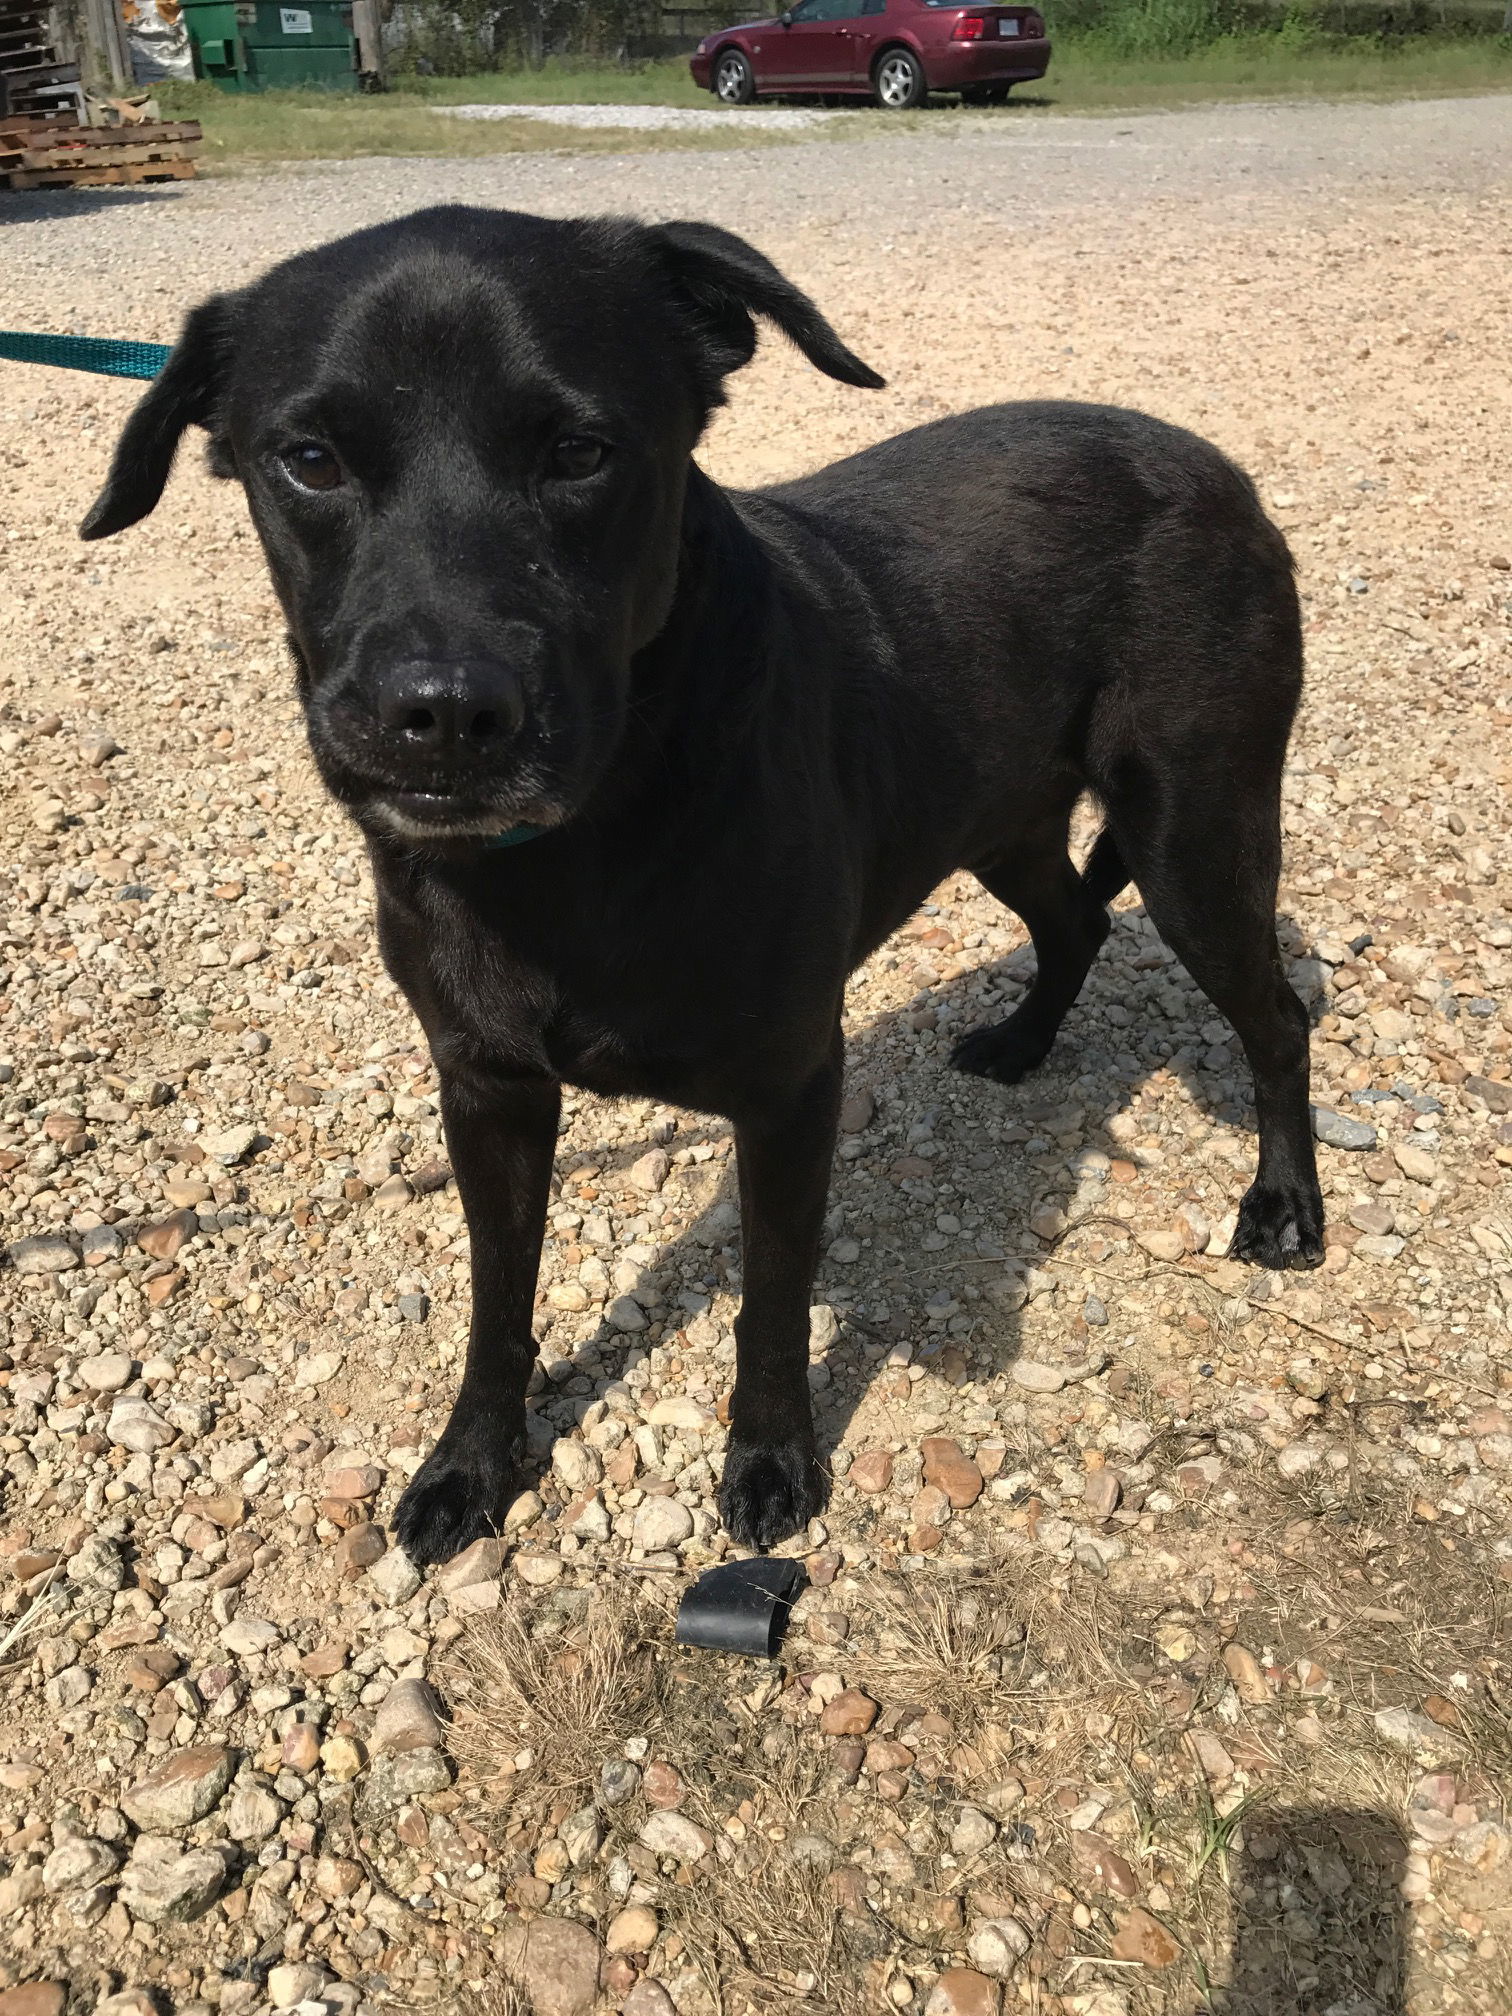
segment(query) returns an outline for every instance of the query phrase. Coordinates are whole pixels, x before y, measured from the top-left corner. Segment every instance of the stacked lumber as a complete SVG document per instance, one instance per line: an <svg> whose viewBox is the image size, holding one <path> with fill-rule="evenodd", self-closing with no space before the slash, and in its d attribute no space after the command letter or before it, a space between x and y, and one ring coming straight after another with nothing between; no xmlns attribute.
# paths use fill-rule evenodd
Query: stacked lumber
<svg viewBox="0 0 1512 2016"><path fill-rule="evenodd" d="M53 114L78 104L79 66L61 62L51 38L48 0L0 0L0 117L8 118L20 114Z"/></svg>
<svg viewBox="0 0 1512 2016"><path fill-rule="evenodd" d="M57 187L132 184L192 178L195 158L202 144L202 130L198 121L144 121L108 127L93 127L59 119L0 117L0 184L14 191Z"/></svg>

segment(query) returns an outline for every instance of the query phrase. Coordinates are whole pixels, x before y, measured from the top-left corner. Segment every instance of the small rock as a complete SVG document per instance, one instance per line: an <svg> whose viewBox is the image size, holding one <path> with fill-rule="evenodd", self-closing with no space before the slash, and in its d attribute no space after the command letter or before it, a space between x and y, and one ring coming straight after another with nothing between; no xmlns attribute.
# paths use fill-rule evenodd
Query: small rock
<svg viewBox="0 0 1512 2016"><path fill-rule="evenodd" d="M576 1498L599 1484L602 1478L602 1463L597 1451L584 1442L565 1437L557 1439L552 1452L552 1469L569 1498Z"/></svg>
<svg viewBox="0 0 1512 2016"><path fill-rule="evenodd" d="M276 1832L286 1810L284 1803L262 1782L247 1780L237 1785L228 1804L226 1819L228 1833L232 1839L245 1844L261 1843Z"/></svg>
<svg viewBox="0 0 1512 2016"><path fill-rule="evenodd" d="M825 1706L820 1716L820 1729L824 1734L845 1737L861 1736L870 1731L879 1713L879 1704L861 1690L852 1688L835 1695Z"/></svg>
<svg viewBox="0 0 1512 2016"><path fill-rule="evenodd" d="M626 1179L631 1188L649 1195L659 1192L665 1183L670 1172L670 1159L664 1150L657 1148L642 1155L626 1172Z"/></svg>
<svg viewBox="0 0 1512 2016"><path fill-rule="evenodd" d="M875 1097L869 1089L862 1087L846 1097L842 1104L839 1121L840 1132L851 1135L863 1133L875 1117L876 1107Z"/></svg>
<svg viewBox="0 0 1512 2016"><path fill-rule="evenodd" d="M439 1569L436 1580L442 1593L450 1596L470 1585L497 1580L500 1576L506 1552L506 1544L501 1538L487 1536L477 1540Z"/></svg>
<svg viewBox="0 0 1512 2016"><path fill-rule="evenodd" d="M1083 1502L1088 1513L1093 1519L1104 1520L1109 1519L1120 1503L1122 1488L1120 1477L1117 1472L1105 1466L1088 1473L1084 1487Z"/></svg>
<svg viewBox="0 0 1512 2016"><path fill-rule="evenodd" d="M228 1168L242 1162L251 1151L260 1134L260 1129L249 1122L202 1138L201 1145L207 1155Z"/></svg>
<svg viewBox="0 0 1512 2016"><path fill-rule="evenodd" d="M312 1772L319 1761L320 1749L318 1728L308 1721L297 1721L286 1730L282 1740L280 1753L282 1764L302 1775Z"/></svg>
<svg viewBox="0 0 1512 2016"><path fill-rule="evenodd" d="M269 1620L250 1616L238 1616L221 1629L220 1639L223 1646L235 1655L243 1658L261 1655L280 1642L281 1634L278 1627Z"/></svg>
<svg viewBox="0 0 1512 2016"><path fill-rule="evenodd" d="M1061 1391L1069 1381L1063 1369L1030 1359L1014 1360L1009 1371L1015 1384L1028 1391L1049 1394Z"/></svg>
<svg viewBox="0 0 1512 2016"><path fill-rule="evenodd" d="M335 1735L321 1745L320 1758L325 1777L342 1783L350 1781L359 1775L368 1759L364 1746L355 1738L345 1735Z"/></svg>
<svg viewBox="0 0 1512 2016"><path fill-rule="evenodd" d="M962 1807L950 1835L952 1852L959 1856L973 1856L983 1853L997 1837L997 1824L977 1807L968 1805Z"/></svg>
<svg viewBox="0 0 1512 2016"><path fill-rule="evenodd" d="M621 2006L621 2016L677 2016L676 2006L660 1982L643 1976L630 1992Z"/></svg>
<svg viewBox="0 0 1512 2016"><path fill-rule="evenodd" d="M1426 1184L1433 1181L1437 1173L1437 1163L1434 1157L1425 1150L1409 1142L1399 1142L1393 1145L1393 1157L1399 1169L1411 1180Z"/></svg>
<svg viewBox="0 0 1512 2016"><path fill-rule="evenodd" d="M1009 1978L1018 1963L1028 1952L1032 1943L1030 1933L1020 1921L1011 1916L984 1921L973 1930L967 1945L968 1956L981 1973L1000 1980Z"/></svg>
<svg viewBox="0 0 1512 2016"><path fill-rule="evenodd" d="M267 1978L267 1991L274 2008L280 2010L293 2010L299 2005L318 1997L328 1978L324 1969L307 1963L286 1963L271 1968Z"/></svg>
<svg viewBox="0 0 1512 2016"><path fill-rule="evenodd" d="M602 1953L598 1941L586 1927L571 1920L542 1916L523 1924L515 1923L506 1935L506 1965L525 1991L534 2016L589 2016L597 2001Z"/></svg>
<svg viewBox="0 0 1512 2016"><path fill-rule="evenodd" d="M403 1605L418 1592L423 1579L419 1570L401 1548L391 1546L368 1570L368 1579L389 1608Z"/></svg>
<svg viewBox="0 0 1512 2016"><path fill-rule="evenodd" d="M625 1908L611 1920L605 1933L605 1949L610 1954L647 1954L655 1943L660 1929L656 1913L646 1905Z"/></svg>
<svg viewBox="0 0 1512 2016"><path fill-rule="evenodd" d="M670 1810L680 1806L686 1795L686 1786L682 1776L673 1765L662 1761L654 1761L646 1765L643 1776L642 1789L648 1804L657 1809Z"/></svg>
<svg viewBox="0 0 1512 2016"><path fill-rule="evenodd" d="M1137 1243L1150 1255L1162 1261L1171 1262L1179 1260L1187 1250L1181 1231L1173 1229L1153 1229L1136 1233Z"/></svg>
<svg viewBox="0 0 1512 2016"><path fill-rule="evenodd" d="M224 1794L234 1769L233 1753L221 1746L197 1745L173 1753L123 1794L119 1803L130 1819L147 1832L168 1833L187 1827L210 1812Z"/></svg>
<svg viewBox="0 0 1512 2016"><path fill-rule="evenodd" d="M926 1482L943 1490L953 1509L963 1509L974 1504L984 1488L984 1480L977 1464L964 1454L955 1440L947 1437L928 1437L922 1442L923 1474Z"/></svg>
<svg viewBox="0 0 1512 2016"><path fill-rule="evenodd" d="M18 1273L25 1275L44 1275L70 1271L81 1266L81 1257L68 1240L60 1235L46 1234L23 1238L12 1243L7 1249L12 1265Z"/></svg>
<svg viewBox="0 0 1512 2016"><path fill-rule="evenodd" d="M686 1865L696 1864L710 1851L712 1840L708 1833L677 1811L653 1811L642 1825L638 1837L642 1844L656 1854L669 1856Z"/></svg>
<svg viewBox="0 0 1512 2016"><path fill-rule="evenodd" d="M1499 1115L1512 1114L1512 1083L1497 1081L1474 1074L1469 1074L1460 1088L1471 1104Z"/></svg>
<svg viewBox="0 0 1512 2016"><path fill-rule="evenodd" d="M1337 1149L1355 1152L1365 1152L1375 1149L1378 1139L1377 1130L1369 1124L1338 1113L1325 1107L1313 1106L1311 1112L1314 1136L1322 1143Z"/></svg>
<svg viewBox="0 0 1512 2016"><path fill-rule="evenodd" d="M373 1726L372 1747L375 1752L403 1752L412 1750L441 1748L444 1741L444 1732L433 1693L424 1679L410 1678L396 1680L380 1705Z"/></svg>
<svg viewBox="0 0 1512 2016"><path fill-rule="evenodd" d="M166 1219L142 1229L137 1236L136 1245L151 1257L160 1260L171 1260L175 1258L188 1238L197 1230L198 1222L195 1212L184 1210L176 1212Z"/></svg>
<svg viewBox="0 0 1512 2016"><path fill-rule="evenodd" d="M1065 1232L1068 1222L1066 1214L1060 1206L1047 1202L1039 1205L1029 1214L1028 1229L1038 1238L1048 1243L1057 1239Z"/></svg>
<svg viewBox="0 0 1512 2016"><path fill-rule="evenodd" d="M386 1550L387 1542L383 1529L374 1522L366 1521L353 1526L344 1533L336 1548L337 1565L346 1579L354 1579L364 1570L375 1564Z"/></svg>
<svg viewBox="0 0 1512 2016"><path fill-rule="evenodd" d="M1238 1643L1231 1643L1223 1649L1222 1658L1225 1669L1241 1700L1251 1705L1263 1705L1272 1698L1273 1688L1265 1676L1254 1654Z"/></svg>
<svg viewBox="0 0 1512 2016"><path fill-rule="evenodd" d="M715 1427L715 1419L708 1409L686 1396L672 1396L655 1402L648 1417L652 1425L692 1430L701 1432Z"/></svg>
<svg viewBox="0 0 1512 2016"><path fill-rule="evenodd" d="M1158 1969L1170 1966L1179 1958L1181 1949L1176 1940L1157 1919L1144 1909L1136 1907L1122 1921L1110 1947L1113 1957Z"/></svg>
<svg viewBox="0 0 1512 2016"><path fill-rule="evenodd" d="M42 1981L33 1981L0 1992L0 2016L63 2016L66 2004L66 1989L60 1984Z"/></svg>
<svg viewBox="0 0 1512 2016"><path fill-rule="evenodd" d="M625 1759L610 1759L600 1769L600 1795L605 1805L612 1806L623 1804L639 1790L641 1773L637 1765Z"/></svg>
<svg viewBox="0 0 1512 2016"><path fill-rule="evenodd" d="M374 1758L364 1778L358 1801L358 1812L365 1818L379 1818L430 1793L446 1791L451 1784L451 1776L441 1750L433 1749L381 1755Z"/></svg>
<svg viewBox="0 0 1512 2016"><path fill-rule="evenodd" d="M663 1497L648 1497L635 1510L632 1534L633 1544L648 1554L677 1548L691 1536L694 1524L691 1511L674 1499Z"/></svg>
<svg viewBox="0 0 1512 2016"><path fill-rule="evenodd" d="M83 1360L78 1367L78 1376L82 1384L97 1393L109 1393L117 1391L129 1382L133 1374L134 1362L130 1355L122 1352L104 1352Z"/></svg>
<svg viewBox="0 0 1512 2016"><path fill-rule="evenodd" d="M227 1859L211 1847L184 1851L175 1840L145 1833L136 1839L119 1887L119 1897L133 1916L150 1924L188 1922L206 1911L223 1889L228 1871Z"/></svg>
<svg viewBox="0 0 1512 2016"><path fill-rule="evenodd" d="M885 1492L891 1485L894 1467L893 1455L886 1451L867 1451L856 1457L847 1474L848 1480L859 1491L866 1495L875 1495Z"/></svg>
<svg viewBox="0 0 1512 2016"><path fill-rule="evenodd" d="M49 1895L97 1885L114 1873L121 1860L120 1852L109 1843L90 1837L75 1836L60 1843L45 1860L42 1873L43 1888Z"/></svg>
<svg viewBox="0 0 1512 2016"><path fill-rule="evenodd" d="M1427 1716L1399 1706L1377 1710L1373 1718L1376 1731L1385 1741L1398 1748L1414 1751L1441 1752L1452 1739L1446 1730Z"/></svg>
<svg viewBox="0 0 1512 2016"><path fill-rule="evenodd" d="M1001 2008L1001 1992L998 1982L973 1969L954 1967L941 1973L931 1989L925 2004L925 2016L998 2016Z"/></svg>

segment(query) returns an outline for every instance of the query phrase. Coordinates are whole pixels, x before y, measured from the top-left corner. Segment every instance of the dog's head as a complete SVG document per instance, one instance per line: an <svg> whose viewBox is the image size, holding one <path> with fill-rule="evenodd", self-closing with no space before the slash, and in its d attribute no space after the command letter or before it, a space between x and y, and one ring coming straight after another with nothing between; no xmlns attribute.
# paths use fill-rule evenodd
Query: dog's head
<svg viewBox="0 0 1512 2016"><path fill-rule="evenodd" d="M417 840L485 837L522 822L550 826L572 815L608 769L628 720L635 655L660 633L674 600L689 457L729 374L753 355L756 315L771 319L821 371L856 386L883 382L844 346L812 303L749 244L707 224L544 219L508 212L443 207L358 233L287 261L244 290L213 298L191 312L167 364L126 424L105 488L81 528L85 539L109 535L141 519L159 500L182 432L193 422L209 430L211 469L242 481L288 622L314 754L330 790L369 827Z"/></svg>

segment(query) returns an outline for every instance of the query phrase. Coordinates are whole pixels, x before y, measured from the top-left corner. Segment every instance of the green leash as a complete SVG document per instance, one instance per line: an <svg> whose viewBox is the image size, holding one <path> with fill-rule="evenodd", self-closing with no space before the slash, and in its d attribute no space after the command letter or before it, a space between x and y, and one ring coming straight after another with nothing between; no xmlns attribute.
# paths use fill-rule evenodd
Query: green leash
<svg viewBox="0 0 1512 2016"><path fill-rule="evenodd" d="M149 380L159 376L170 355L170 346L125 339L106 339L0 330L0 359L31 364L49 365L133 379ZM487 839L483 850L492 851L513 847L539 836L544 829L524 823Z"/></svg>
<svg viewBox="0 0 1512 2016"><path fill-rule="evenodd" d="M162 370L170 354L169 346L124 339L104 339L0 330L0 358L25 363L50 365L134 379L154 379Z"/></svg>

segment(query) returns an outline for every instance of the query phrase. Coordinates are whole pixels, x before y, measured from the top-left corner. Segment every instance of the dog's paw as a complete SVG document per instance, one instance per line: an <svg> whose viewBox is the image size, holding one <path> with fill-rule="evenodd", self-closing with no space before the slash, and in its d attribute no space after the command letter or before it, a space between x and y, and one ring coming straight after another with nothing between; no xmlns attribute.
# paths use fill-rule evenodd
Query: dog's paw
<svg viewBox="0 0 1512 2016"><path fill-rule="evenodd" d="M1273 1270L1307 1269L1319 1266L1324 1258L1324 1213L1321 1194L1316 1184L1263 1188L1257 1183L1244 1195L1228 1256Z"/></svg>
<svg viewBox="0 0 1512 2016"><path fill-rule="evenodd" d="M513 1490L518 1445L503 1443L490 1447L444 1437L402 1494L395 1517L396 1538L415 1565L446 1562L477 1539L498 1533Z"/></svg>
<svg viewBox="0 0 1512 2016"><path fill-rule="evenodd" d="M1017 1014L1004 1021L970 1032L955 1045L949 1061L955 1069L1006 1084L1016 1083L1039 1066L1048 1055L1054 1041L1024 1026Z"/></svg>
<svg viewBox="0 0 1512 2016"><path fill-rule="evenodd" d="M800 1531L823 1510L828 1495L825 1475L810 1440L779 1445L747 1444L732 1439L727 1453L719 1500L721 1519L735 1543L765 1550Z"/></svg>

